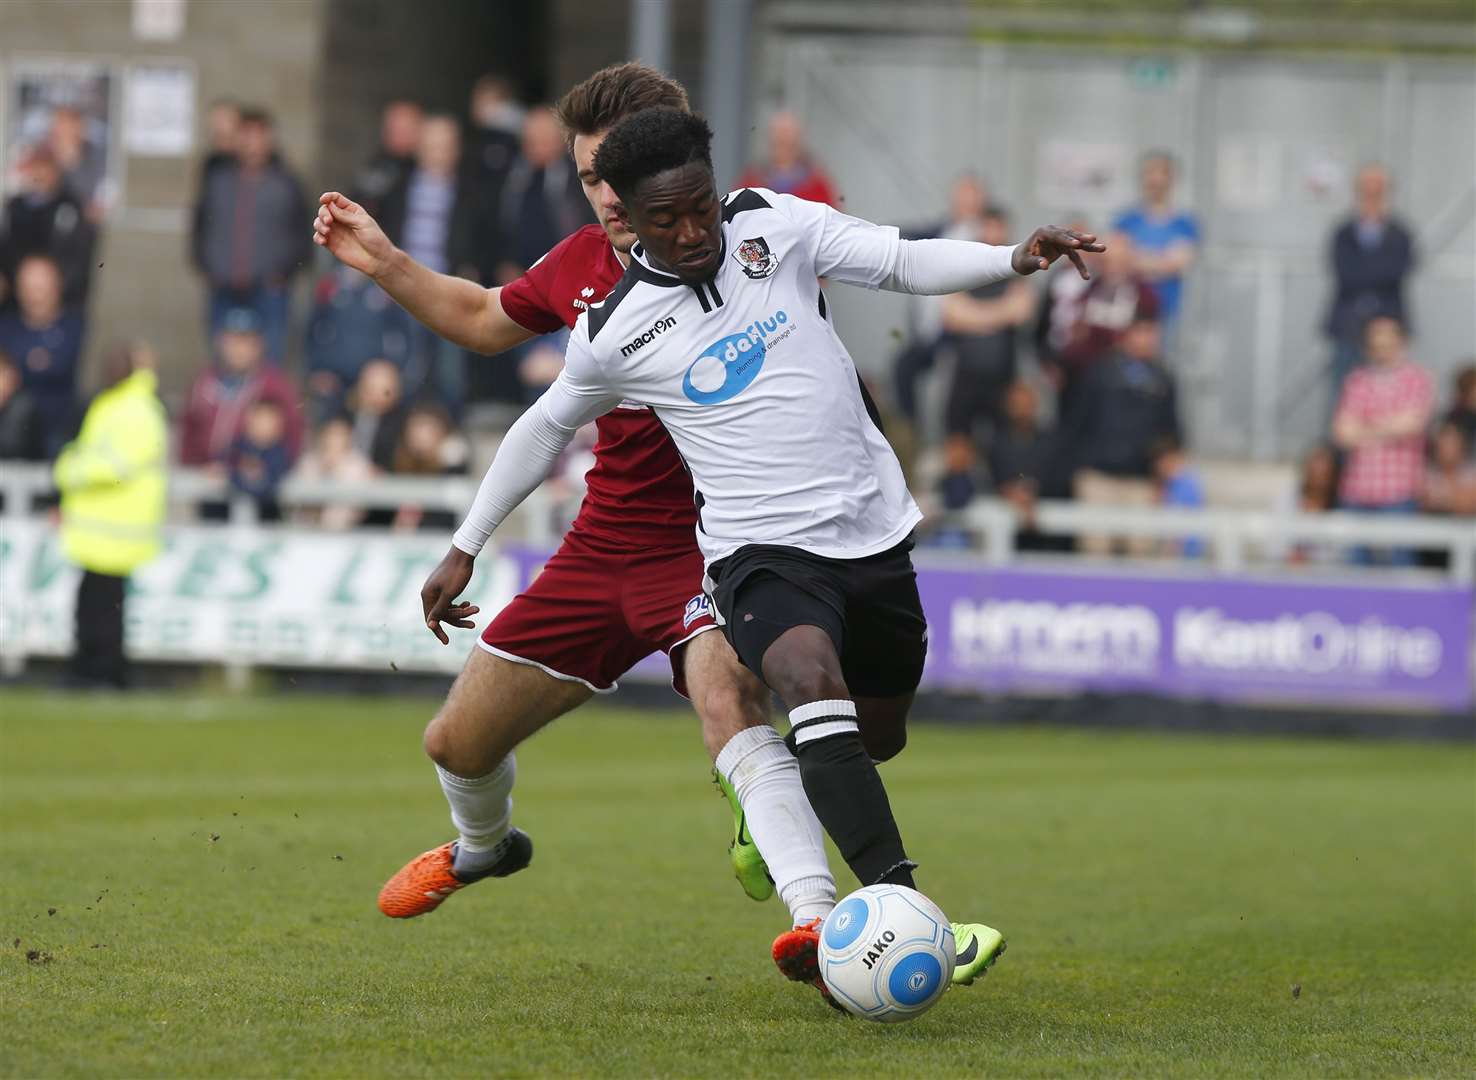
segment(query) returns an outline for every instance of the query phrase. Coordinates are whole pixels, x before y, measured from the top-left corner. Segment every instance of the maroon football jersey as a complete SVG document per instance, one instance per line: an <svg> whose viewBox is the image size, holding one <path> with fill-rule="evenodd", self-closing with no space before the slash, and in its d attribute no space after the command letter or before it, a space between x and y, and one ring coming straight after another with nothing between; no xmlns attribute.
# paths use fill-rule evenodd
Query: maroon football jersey
<svg viewBox="0 0 1476 1080"><path fill-rule="evenodd" d="M587 541L609 549L631 551L643 546L691 547L695 542L696 510L691 480L668 433L649 408L621 406L596 420L598 438L594 450L595 464L586 475L587 494L571 530ZM559 243L526 273L503 288L499 297L505 312L526 329L541 334L573 326L580 313L606 297L625 272L601 226L588 224Z"/></svg>

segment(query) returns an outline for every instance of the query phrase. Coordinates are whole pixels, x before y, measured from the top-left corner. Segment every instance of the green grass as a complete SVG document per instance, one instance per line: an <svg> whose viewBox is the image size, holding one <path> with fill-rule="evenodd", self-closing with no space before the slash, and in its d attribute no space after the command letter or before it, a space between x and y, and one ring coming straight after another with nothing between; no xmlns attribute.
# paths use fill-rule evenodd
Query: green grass
<svg viewBox="0 0 1476 1080"><path fill-rule="evenodd" d="M780 904L748 902L728 876L724 807L708 786L697 727L687 714L583 709L521 751L516 817L539 845L529 872L467 890L429 918L392 923L373 907L379 884L408 857L449 836L438 787L417 746L428 700L160 697L117 699L8 692L0 696L0 1073L18 1076L268 1075L359 1076L536 1075L1253 1076L1470 1075L1476 1064L1471 1011L1476 985L1476 766L1471 747L917 726L906 754L883 770L925 889L955 917L981 918L1006 930L1012 949L990 977L907 1026L871 1025L833 1015L811 990L782 982L766 957L769 939L786 924Z"/></svg>

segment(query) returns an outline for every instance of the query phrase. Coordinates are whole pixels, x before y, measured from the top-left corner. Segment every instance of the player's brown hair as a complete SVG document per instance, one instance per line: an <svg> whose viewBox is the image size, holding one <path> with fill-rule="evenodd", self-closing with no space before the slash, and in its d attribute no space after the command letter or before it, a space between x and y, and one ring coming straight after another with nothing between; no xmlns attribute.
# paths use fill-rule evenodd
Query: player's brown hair
<svg viewBox="0 0 1476 1080"><path fill-rule="evenodd" d="M556 113L565 131L565 138L571 149L576 135L591 135L607 130L624 118L644 109L662 106L690 112L687 93L681 85L655 69L637 62L626 62L601 69L567 92L556 106Z"/></svg>

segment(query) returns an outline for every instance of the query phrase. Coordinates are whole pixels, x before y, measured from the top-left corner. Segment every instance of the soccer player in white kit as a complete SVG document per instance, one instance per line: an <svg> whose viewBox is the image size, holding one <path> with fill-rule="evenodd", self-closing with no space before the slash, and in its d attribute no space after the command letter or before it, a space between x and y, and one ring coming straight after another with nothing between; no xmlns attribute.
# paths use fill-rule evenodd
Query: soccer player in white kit
<svg viewBox="0 0 1476 1080"><path fill-rule="evenodd" d="M453 544L474 556L509 512L539 484L578 428L626 400L647 405L667 428L693 477L707 590L739 659L779 695L790 712L792 748L813 810L862 884L916 884L876 766L904 745L906 717L924 665L927 632L909 552L920 512L907 490L900 467L862 395L854 366L832 323L818 278L918 294L950 294L1043 268L1065 255L1086 275L1080 252L1103 250L1092 235L1046 226L1015 247L944 240L903 241L897 232L772 190L746 189L718 198L710 160L711 129L696 115L659 107L630 116L611 131L596 154L595 170L617 193L639 242L622 281L575 323L561 376L510 430ZM1004 948L999 932L973 925L958 943L961 965L980 973Z"/></svg>

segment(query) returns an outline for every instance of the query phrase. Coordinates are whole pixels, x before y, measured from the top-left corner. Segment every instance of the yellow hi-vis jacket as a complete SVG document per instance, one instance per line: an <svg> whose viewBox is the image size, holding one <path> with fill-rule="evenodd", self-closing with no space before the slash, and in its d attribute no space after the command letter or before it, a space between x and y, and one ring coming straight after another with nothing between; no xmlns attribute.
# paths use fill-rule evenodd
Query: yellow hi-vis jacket
<svg viewBox="0 0 1476 1080"><path fill-rule="evenodd" d="M61 527L63 547L68 558L88 571L123 577L158 554L166 508L166 464L167 434L164 409L156 394L157 379L153 372L141 369L98 395L86 413L78 438L64 447L54 466L54 480L61 494Z"/></svg>

